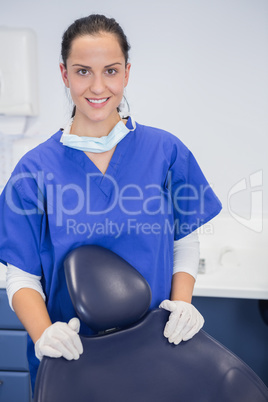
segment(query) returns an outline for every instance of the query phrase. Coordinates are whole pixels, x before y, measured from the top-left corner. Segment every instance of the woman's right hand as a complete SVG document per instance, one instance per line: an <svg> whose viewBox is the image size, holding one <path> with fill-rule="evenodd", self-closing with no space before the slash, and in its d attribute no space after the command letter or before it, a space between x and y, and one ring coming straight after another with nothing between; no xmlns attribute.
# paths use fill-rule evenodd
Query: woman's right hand
<svg viewBox="0 0 268 402"><path fill-rule="evenodd" d="M83 352L83 348L81 340L78 334L80 327L80 322L78 318L73 318L67 323L61 322L57 322L49 326L42 334L35 344L35 354L38 359L41 360L43 356L47 356L56 358L59 357L63 357L68 360L77 360Z"/></svg>

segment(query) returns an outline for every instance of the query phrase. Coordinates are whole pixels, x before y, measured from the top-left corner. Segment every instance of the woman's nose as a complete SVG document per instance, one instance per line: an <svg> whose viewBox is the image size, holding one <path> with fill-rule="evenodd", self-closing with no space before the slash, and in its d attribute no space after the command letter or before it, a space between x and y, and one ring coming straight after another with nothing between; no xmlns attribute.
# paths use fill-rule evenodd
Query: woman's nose
<svg viewBox="0 0 268 402"><path fill-rule="evenodd" d="M96 75L93 77L93 81L92 79L90 87L91 92L97 93L99 94L103 92L105 88L104 76L103 78L102 75Z"/></svg>

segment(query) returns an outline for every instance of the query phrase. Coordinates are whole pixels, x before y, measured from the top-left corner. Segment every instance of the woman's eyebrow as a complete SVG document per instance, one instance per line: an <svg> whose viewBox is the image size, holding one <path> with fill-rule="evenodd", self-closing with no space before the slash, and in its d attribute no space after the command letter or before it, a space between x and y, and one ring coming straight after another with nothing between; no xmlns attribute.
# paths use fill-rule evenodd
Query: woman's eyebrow
<svg viewBox="0 0 268 402"><path fill-rule="evenodd" d="M81 64L74 64L71 66L75 66L84 68L88 69L92 69L92 67L83 65ZM118 64L121 65L122 65L122 63L116 62L117 63L113 63L109 65L104 66L104 68L108 68Z"/></svg>

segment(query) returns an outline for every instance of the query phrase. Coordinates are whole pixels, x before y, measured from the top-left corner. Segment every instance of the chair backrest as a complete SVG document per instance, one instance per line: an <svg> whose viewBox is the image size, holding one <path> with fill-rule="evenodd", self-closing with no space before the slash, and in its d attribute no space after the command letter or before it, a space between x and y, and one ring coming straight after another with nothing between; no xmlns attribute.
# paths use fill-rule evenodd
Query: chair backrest
<svg viewBox="0 0 268 402"><path fill-rule="evenodd" d="M103 402L108 400L112 402L226 402L268 402L268 389L254 372L241 360L202 330L190 340L177 346L170 344L163 335L163 329L170 313L161 309L155 309L146 314L150 301L150 289L144 278L124 260L110 251L98 246L84 246L70 252L65 261L65 272L68 287L72 301L81 320L101 331L117 329L89 337L81 336L84 352L78 360L68 361L63 358L53 359L45 357L41 361L37 376L34 402L72 402L76 400L80 402ZM126 302L127 308L122 308L121 304ZM109 306L109 314L105 312ZM104 302L107 294L107 303Z"/></svg>
<svg viewBox="0 0 268 402"><path fill-rule="evenodd" d="M98 332L118 327L123 328L139 320L147 311L151 302L151 290L147 282L142 275L122 258L113 252L100 246L94 245L86 245L74 250L66 256L64 263L66 280L69 293L75 309L80 319L91 328Z"/></svg>

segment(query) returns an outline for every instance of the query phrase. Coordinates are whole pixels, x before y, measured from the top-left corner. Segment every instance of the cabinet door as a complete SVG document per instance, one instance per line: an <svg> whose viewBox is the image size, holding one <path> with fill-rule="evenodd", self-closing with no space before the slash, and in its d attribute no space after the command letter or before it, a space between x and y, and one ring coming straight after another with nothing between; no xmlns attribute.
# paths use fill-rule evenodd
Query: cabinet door
<svg viewBox="0 0 268 402"><path fill-rule="evenodd" d="M0 329L23 329L23 327L16 315L11 309L9 305L7 296L6 291L5 289L0 289Z"/></svg>
<svg viewBox="0 0 268 402"><path fill-rule="evenodd" d="M30 402L31 400L30 381L30 377L29 373L10 372L0 371L0 402Z"/></svg>
<svg viewBox="0 0 268 402"><path fill-rule="evenodd" d="M21 331L1 330L0 333L0 370L9 370L24 371L28 371L27 350L27 334L25 331Z"/></svg>

